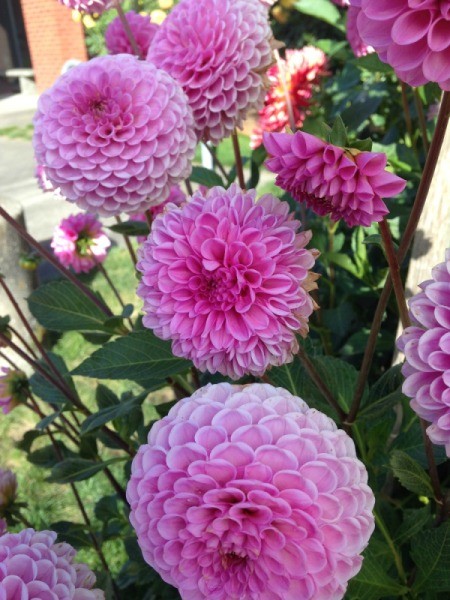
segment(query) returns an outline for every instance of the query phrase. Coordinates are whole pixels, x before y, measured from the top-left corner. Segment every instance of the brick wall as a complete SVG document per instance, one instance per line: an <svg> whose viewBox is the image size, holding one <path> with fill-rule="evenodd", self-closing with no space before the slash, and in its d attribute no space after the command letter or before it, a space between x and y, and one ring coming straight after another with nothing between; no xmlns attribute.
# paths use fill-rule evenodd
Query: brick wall
<svg viewBox="0 0 450 600"><path fill-rule="evenodd" d="M20 0L23 14L28 43L38 91L43 91L52 85L59 75L65 62L70 59L86 60L87 56L82 25L73 21L71 11L56 0Z"/></svg>

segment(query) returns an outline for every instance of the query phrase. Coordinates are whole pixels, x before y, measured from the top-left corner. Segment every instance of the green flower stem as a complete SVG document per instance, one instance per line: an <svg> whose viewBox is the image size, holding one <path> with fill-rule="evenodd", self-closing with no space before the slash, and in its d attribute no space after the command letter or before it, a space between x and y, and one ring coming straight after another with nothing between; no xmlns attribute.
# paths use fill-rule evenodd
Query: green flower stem
<svg viewBox="0 0 450 600"><path fill-rule="evenodd" d="M427 129L423 106L421 98L417 88L413 88L413 93L421 131L423 145L426 155L429 150L429 145Z"/></svg>
<svg viewBox="0 0 450 600"><path fill-rule="evenodd" d="M126 246L131 258L133 265L134 269L136 264L137 260L136 254L133 247L130 239L127 235L123 235L123 238ZM118 224L122 223L120 216L116 216L115 219Z"/></svg>
<svg viewBox="0 0 450 600"><path fill-rule="evenodd" d="M36 353L33 348L29 345L25 338L20 334L20 332L10 325L8 325L8 330L15 336L19 339L24 347L30 354L33 358L38 359L38 357Z"/></svg>
<svg viewBox="0 0 450 600"><path fill-rule="evenodd" d="M235 157L236 169L239 184L242 190L246 190L245 178L244 175L242 158L240 150L238 135L235 128L232 135L232 140L234 153Z"/></svg>
<svg viewBox="0 0 450 600"><path fill-rule="evenodd" d="M173 382L177 383L180 387L184 389L189 395L191 395L196 391L194 387L181 375L173 375L171 378Z"/></svg>
<svg viewBox="0 0 450 600"><path fill-rule="evenodd" d="M132 31L121 6L120 2L116 2L115 7L117 11L120 20L124 29L126 35L135 55L142 60L145 58L142 54Z"/></svg>
<svg viewBox="0 0 450 600"><path fill-rule="evenodd" d="M413 131L412 122L407 95L407 89L406 83L400 82L401 90L401 98L403 107L406 126L407 130L413 149L417 154L416 142L413 135Z"/></svg>
<svg viewBox="0 0 450 600"><path fill-rule="evenodd" d="M403 567L402 560L400 554L395 545L391 537L387 528L378 512L374 508L374 514L375 522L380 532L385 539L392 553L396 567L402 583L406 584L407 580L405 572Z"/></svg>

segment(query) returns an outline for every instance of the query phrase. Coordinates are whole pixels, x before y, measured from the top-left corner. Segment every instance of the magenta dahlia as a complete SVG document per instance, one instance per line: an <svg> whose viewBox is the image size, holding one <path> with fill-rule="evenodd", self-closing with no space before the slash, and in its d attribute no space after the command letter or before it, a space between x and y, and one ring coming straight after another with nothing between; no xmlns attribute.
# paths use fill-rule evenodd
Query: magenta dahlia
<svg viewBox="0 0 450 600"><path fill-rule="evenodd" d="M70 600L104 600L104 593L97 589L92 589L96 580L95 576L85 565L73 563L77 552L68 543L56 543L57 534L50 531L43 531L37 532L32 529L26 529L18 533L7 533L0 537L0 599L5 600L51 599Z"/></svg>
<svg viewBox="0 0 450 600"><path fill-rule="evenodd" d="M270 195L265 195L255 202L255 191L244 192L235 184L227 190L217 186L205 193L198 190L182 208L174 208L154 220L151 234L141 247L137 268L143 274L137 293L144 301L144 324L162 338L172 340L173 354L191 359L199 369L222 373L234 379L247 374L262 375L269 366L290 362L298 349L296 333L307 334L308 319L314 308L314 303L308 292L315 287L316 275L308 272L314 265L317 251L305 249L312 232L295 233L300 224L289 212L289 205Z"/></svg>
<svg viewBox="0 0 450 600"><path fill-rule="evenodd" d="M374 496L367 484L367 470L357 458L351 438L330 419L284 389L265 384L238 386L222 383L205 387L177 403L164 418L152 427L147 444L140 448L134 460L127 495L131 508L131 517L145 560L169 583L177 587L183 600L227 600L239 598L249 600L330 600L343 598L348 580L360 570L364 550L374 528L373 516Z"/></svg>
<svg viewBox="0 0 450 600"><path fill-rule="evenodd" d="M351 0L352 5L361 7L357 23L359 33L364 43L373 47L382 61L391 65L400 79L413 86L418 86L435 81L443 90L450 91L450 0L377 0Z"/></svg>
<svg viewBox="0 0 450 600"><path fill-rule="evenodd" d="M121 0L59 0L60 3L73 10L84 12L91 14L95 13L100 14L102 13L116 4L120 3Z"/></svg>
<svg viewBox="0 0 450 600"><path fill-rule="evenodd" d="M70 267L77 273L86 273L90 271L105 260L111 243L104 231L101 223L94 215L87 213L80 213L63 219L55 229L51 245L57 258L64 267Z"/></svg>
<svg viewBox="0 0 450 600"><path fill-rule="evenodd" d="M406 359L402 371L405 378L403 393L412 399L411 406L418 415L431 423L427 430L429 437L433 443L445 446L446 452L450 458L450 249L446 249L445 262L433 267L432 278L420 284L421 291L409 301L410 315L413 324L405 330L397 341L398 348L405 354Z"/></svg>
<svg viewBox="0 0 450 600"><path fill-rule="evenodd" d="M10 369L9 367L0 367L0 408L5 415L12 411L22 400L24 390L27 384L27 379L25 375L22 371Z"/></svg>
<svg viewBox="0 0 450 600"><path fill-rule="evenodd" d="M314 87L320 82L320 78L326 74L326 56L321 50L312 46L307 46L301 49L287 50L285 59L280 59L280 64L284 73L280 73L279 65L275 64L269 69L267 74L270 83L270 87L266 94L263 107L259 112L258 122L251 139L251 147L255 148L262 144L262 132L276 132L283 131L290 122L285 90L286 85L289 95L293 112L293 116L297 127L301 127L307 115L307 110L311 103Z"/></svg>
<svg viewBox="0 0 450 600"><path fill-rule="evenodd" d="M127 21L142 56L146 56L152 41L158 29L158 25L152 23L149 17L144 15L139 14L134 11L128 11L125 15ZM107 50L111 54L135 54L131 45L120 18L116 17L108 26L105 33L105 42Z"/></svg>
<svg viewBox="0 0 450 600"><path fill-rule="evenodd" d="M154 207L150 207L150 214L152 219L166 210L170 209L169 205L181 206L186 200L186 196L179 186L173 186L170 192L169 196L166 201L159 205ZM147 218L145 212L130 216L130 220L142 222L147 223ZM146 240L146 236L138 236L137 241L141 243Z"/></svg>
<svg viewBox="0 0 450 600"><path fill-rule="evenodd" d="M385 153L362 152L355 149L338 147L305 132L297 131L294 135L281 133L272 133L264 134L263 141L270 158L266 162L267 169L277 174L276 184L291 194L294 199L305 203L319 215L329 215L335 221L342 219L350 226L360 225L369 227L372 222L378 222L389 212L382 198L395 196L403 190L406 184L405 180L385 170L387 159Z"/></svg>
<svg viewBox="0 0 450 600"><path fill-rule="evenodd" d="M149 63L130 55L101 56L71 69L40 97L35 121L34 146L38 164L43 165L48 179L68 200L77 204L80 208L103 215L115 215L121 212L139 212L161 203L168 197L171 187L190 174L196 143L192 114L182 89L168 74Z"/></svg>
<svg viewBox="0 0 450 600"><path fill-rule="evenodd" d="M240 127L250 108L259 108L265 99L264 73L272 62L271 35L266 8L257 0L183 0L173 10L165 20L156 34L148 54L148 60L170 73L182 86L188 97L194 116L196 131L199 139L210 140L216 144L232 133L235 127Z"/></svg>
<svg viewBox="0 0 450 600"><path fill-rule="evenodd" d="M360 57L374 52L374 48L365 44L360 36L357 25L357 20L361 9L355 6L350 6L347 12L346 33L348 41L353 52L356 57Z"/></svg>
<svg viewBox="0 0 450 600"><path fill-rule="evenodd" d="M14 503L17 495L17 479L15 474L11 470L7 469L0 469L0 516L4 515L5 511L10 505Z"/></svg>

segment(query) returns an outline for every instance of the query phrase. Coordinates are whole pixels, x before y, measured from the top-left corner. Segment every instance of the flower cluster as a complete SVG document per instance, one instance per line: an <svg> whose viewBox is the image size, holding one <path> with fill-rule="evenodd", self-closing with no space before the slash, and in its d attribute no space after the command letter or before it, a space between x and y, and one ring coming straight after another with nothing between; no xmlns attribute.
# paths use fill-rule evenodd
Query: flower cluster
<svg viewBox="0 0 450 600"><path fill-rule="evenodd" d="M8 414L12 410L21 402L23 390L27 380L25 374L20 371L11 369L7 367L2 367L0 370L0 408L4 414Z"/></svg>
<svg viewBox="0 0 450 600"><path fill-rule="evenodd" d="M413 325L405 330L397 342L399 349L405 353L406 361L402 370L405 377L403 393L412 399L411 406L418 415L432 424L426 431L433 443L445 446L446 452L450 458L450 249L446 249L445 262L433 267L432 278L420 284L421 291L409 301L410 315Z"/></svg>
<svg viewBox="0 0 450 600"><path fill-rule="evenodd" d="M367 484L367 471L357 458L353 442L332 420L283 389L264 384L237 386L222 384L206 386L174 406L167 416L152 427L147 444L140 448L134 460L127 495L131 508L131 518L145 559L168 582L179 588L182 598L226 600L239 597L253 600L320 599L343 598L348 580L361 568L362 553L374 528L372 512L374 496Z"/></svg>
<svg viewBox="0 0 450 600"><path fill-rule="evenodd" d="M59 0L60 3L71 9L90 14L100 14L115 4L122 0Z"/></svg>
<svg viewBox="0 0 450 600"><path fill-rule="evenodd" d="M97 589L92 589L95 584L96 578L92 571L84 564L73 564L76 552L68 543L56 543L57 534L50 531L43 531L37 532L32 529L26 529L18 533L8 533L0 536L0 598L7 600L43 599L80 600L104 600L105 596L103 592Z"/></svg>
<svg viewBox="0 0 450 600"><path fill-rule="evenodd" d="M80 213L68 217L62 220L59 225L55 228L51 245L57 258L63 266L70 267L77 273L87 273L103 262L106 258L111 243L104 231L101 223L94 215L87 213Z"/></svg>
<svg viewBox="0 0 450 600"><path fill-rule="evenodd" d="M187 95L194 115L196 131L199 139L210 140L215 144L231 134L235 127L240 127L250 108L260 108L264 99L264 73L273 61L270 40L272 36L268 21L267 9L257 0L183 0L174 9L163 23L155 36L148 55L148 60L170 73L182 86Z"/></svg>
<svg viewBox="0 0 450 600"><path fill-rule="evenodd" d="M142 56L146 56L153 39L158 29L158 25L152 23L149 17L144 15L139 14L133 11L128 11L125 16L131 31ZM111 54L135 54L123 25L119 17L116 17L108 26L105 33L105 42L107 50Z"/></svg>
<svg viewBox="0 0 450 600"><path fill-rule="evenodd" d="M191 359L198 368L238 378L245 374L262 375L270 365L280 365L291 361L298 348L296 333L307 334L308 319L314 308L314 304L308 292L315 287L316 276L308 272L314 264L317 253L306 249L312 232L295 233L300 224L289 213L289 205L270 195L265 195L255 202L255 191L242 192L238 186L233 185L227 190L217 186L205 194L201 191L196 192L190 201L180 208L174 208L156 219L149 237L140 249L140 258L137 267L143 274L137 293L144 301L144 325L152 329L160 338L172 340L173 354Z"/></svg>
<svg viewBox="0 0 450 600"><path fill-rule="evenodd" d="M380 59L392 66L400 79L413 86L419 86L434 81L444 90L450 91L450 73L449 69L450 57L450 5L448 0L386 0L350 0L352 6L360 7L357 23L358 31L365 45L372 46L379 55Z"/></svg>
<svg viewBox="0 0 450 600"><path fill-rule="evenodd" d="M11 471L7 469L5 470L0 468L0 516L3 516L5 514L5 510L15 501L17 493L17 482L16 475Z"/></svg>
<svg viewBox="0 0 450 600"><path fill-rule="evenodd" d="M68 200L76 203L80 208L104 215L115 215L121 212L139 212L164 201L169 194L171 187L189 175L196 144L192 114L182 89L168 74L149 63L132 56L122 55L99 57L71 69L40 97L35 120L34 147L38 164L43 165L48 179Z"/></svg>
<svg viewBox="0 0 450 600"><path fill-rule="evenodd" d="M335 221L342 219L350 226L360 225L369 226L373 222L378 222L389 212L382 199L400 194L407 183L399 177L385 170L387 162L386 155L382 153L364 152L335 146L307 133L299 131L293 135L280 133L264 134L264 144L270 156L266 164L268 169L277 174L276 185L289 192L298 202L304 202L319 215L329 215Z"/></svg>
<svg viewBox="0 0 450 600"><path fill-rule="evenodd" d="M325 67L326 63L326 56L321 50L311 46L307 46L301 49L287 50L285 59L280 59L279 63L275 64L269 69L267 74L270 84L270 88L266 95L263 108L259 112L257 127L252 134L251 147L256 149L262 142L262 132L282 132L289 123L289 111L286 99L285 86L289 95L293 112L293 118L297 127L301 127L307 115L307 109L310 105L314 87L326 73Z"/></svg>

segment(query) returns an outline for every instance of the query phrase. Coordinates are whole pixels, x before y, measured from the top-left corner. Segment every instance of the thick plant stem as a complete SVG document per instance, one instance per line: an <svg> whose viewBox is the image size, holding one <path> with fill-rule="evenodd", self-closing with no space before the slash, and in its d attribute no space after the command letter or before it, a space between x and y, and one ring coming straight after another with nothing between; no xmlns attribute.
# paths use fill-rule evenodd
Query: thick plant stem
<svg viewBox="0 0 450 600"><path fill-rule="evenodd" d="M134 53L139 59L143 60L144 58L139 47L132 31L129 24L124 12L119 2L117 2L115 6L120 20L128 40L129 41Z"/></svg>
<svg viewBox="0 0 450 600"><path fill-rule="evenodd" d="M16 363L9 358L6 354L1 351L0 352L0 357L4 360L14 369L18 371L20 371L20 369Z"/></svg>
<svg viewBox="0 0 450 600"><path fill-rule="evenodd" d="M192 185L188 177L187 179L186 177L185 182L186 187L188 194L188 195L192 196L194 192Z"/></svg>
<svg viewBox="0 0 450 600"><path fill-rule="evenodd" d="M62 275L68 279L87 297L108 317L112 317L112 313L108 307L96 297L94 293L74 276L71 272L61 265L57 259L25 230L5 209L0 206L0 216L4 218L29 245L36 249L36 251L56 268Z"/></svg>
<svg viewBox="0 0 450 600"><path fill-rule="evenodd" d="M238 135L236 129L233 131L232 138L233 147L235 158L236 166L236 170L239 184L242 190L246 190L245 178L244 175L242 158L240 150Z"/></svg>
<svg viewBox="0 0 450 600"><path fill-rule="evenodd" d="M123 236L125 244L130 255L133 265L133 267L135 267L137 260L136 254L133 247L130 239L129 236L128 236L124 234ZM118 224L122 223L120 216L116 216L115 219Z"/></svg>
<svg viewBox="0 0 450 600"><path fill-rule="evenodd" d="M125 504L128 505L128 503L125 490L123 489L112 473L108 467L104 467L104 472L109 481L119 497L120 497Z"/></svg>
<svg viewBox="0 0 450 600"><path fill-rule="evenodd" d="M447 128L450 114L450 92L444 92L436 127L415 201L404 233L402 238L397 256L399 265L404 260L411 244L429 191ZM352 424L357 416L365 386L372 362L378 336L385 311L393 288L392 279L388 276L377 305L359 375L351 408L346 423Z"/></svg>
<svg viewBox="0 0 450 600"><path fill-rule="evenodd" d="M20 333L20 332L10 325L8 325L8 329L14 336L18 338L24 347L34 359L38 360L38 356L34 350L26 340Z"/></svg>
<svg viewBox="0 0 450 600"><path fill-rule="evenodd" d="M389 267L390 278L391 277L399 311L401 322L404 328L410 326L410 322L404 289L400 274L400 269L388 222L384 218L379 224L380 231L383 241L385 252Z"/></svg>
<svg viewBox="0 0 450 600"><path fill-rule="evenodd" d="M290 128L294 134L297 128L292 102L291 96L289 92L286 76L286 70L285 65L282 61L278 49L274 49L274 54L277 64L285 97L289 120Z"/></svg>
<svg viewBox="0 0 450 600"><path fill-rule="evenodd" d="M416 108L418 116L421 132L423 145L426 155L429 150L429 145L428 136L425 117L422 102L417 88L414 88L413 90Z"/></svg>
<svg viewBox="0 0 450 600"><path fill-rule="evenodd" d="M147 224L149 228L149 232L151 232L152 225L153 223L153 219L151 213L151 212L149 209L144 212L146 218Z"/></svg>
<svg viewBox="0 0 450 600"><path fill-rule="evenodd" d="M103 265L97 261L97 265L100 271L111 289L114 295L118 301L121 307L124 308L125 304L121 297L119 292L113 282Z"/></svg>
<svg viewBox="0 0 450 600"><path fill-rule="evenodd" d="M305 353L304 349L300 346L298 353L299 358L312 380L324 397L328 403L335 411L342 422L345 418L345 413L337 402L332 393L326 385L312 362Z"/></svg>

